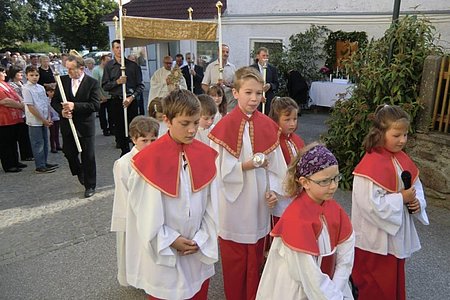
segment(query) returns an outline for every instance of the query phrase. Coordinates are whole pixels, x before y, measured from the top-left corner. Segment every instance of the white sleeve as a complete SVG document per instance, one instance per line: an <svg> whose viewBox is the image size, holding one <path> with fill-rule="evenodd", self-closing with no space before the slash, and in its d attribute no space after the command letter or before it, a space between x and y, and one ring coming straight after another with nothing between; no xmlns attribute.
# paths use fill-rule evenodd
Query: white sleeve
<svg viewBox="0 0 450 300"><path fill-rule="evenodd" d="M204 78L203 76L202 84L210 85L211 83L211 70L212 64L208 65L204 73Z"/></svg>
<svg viewBox="0 0 450 300"><path fill-rule="evenodd" d="M308 299L321 300L332 300L343 299L343 293L338 287L328 276L322 272L317 264L315 257L311 255L300 252L294 251L284 245L283 246L285 252L284 254L287 264L289 273L292 279L298 282L302 287Z"/></svg>
<svg viewBox="0 0 450 300"><path fill-rule="evenodd" d="M161 75L160 76L160 72L156 71L153 75L150 80L150 89L148 101L149 105L151 101L152 100L160 94L160 91L163 85L163 84L160 79Z"/></svg>
<svg viewBox="0 0 450 300"><path fill-rule="evenodd" d="M243 190L244 182L244 176L242 168L242 163L236 158L230 154L221 146L215 143L212 143L211 147L215 149L219 154L217 161L217 168L219 179L221 183L220 187L222 192L225 196L225 199L230 202L234 202L238 197Z"/></svg>
<svg viewBox="0 0 450 300"><path fill-rule="evenodd" d="M269 164L267 170L269 174L270 190L280 195L284 195L283 181L287 171L287 167L280 145L275 150L268 154L268 158Z"/></svg>
<svg viewBox="0 0 450 300"><path fill-rule="evenodd" d="M125 232L126 230L127 201L128 193L128 186L127 182L130 174L127 174L127 170L126 166L121 157L121 159L115 161L113 168L113 173L115 188L113 204L112 216L111 227L111 231L116 232Z"/></svg>
<svg viewBox="0 0 450 300"><path fill-rule="evenodd" d="M206 264L212 264L218 261L218 245L217 241L218 215L218 201L216 181L215 179L208 188L210 190L209 192L207 204L200 228L195 235L193 239L197 244L201 250L197 253L199 256L199 260Z"/></svg>
<svg viewBox="0 0 450 300"><path fill-rule="evenodd" d="M340 244L336 247L336 266L332 281L334 282L339 290L344 292L349 286L349 277L351 274L353 266L354 257L355 237L354 232L346 241L345 241Z"/></svg>
<svg viewBox="0 0 450 300"><path fill-rule="evenodd" d="M414 215L421 223L425 225L429 225L429 220L426 211L427 204L426 201L422 184L420 180L421 179L417 179L414 184L414 187L416 191L416 197L419 201L420 205L420 211L418 214L414 214Z"/></svg>
<svg viewBox="0 0 450 300"><path fill-rule="evenodd" d="M187 90L188 88L187 89L187 84L185 78L182 76L180 79L180 89L182 89Z"/></svg>
<svg viewBox="0 0 450 300"><path fill-rule="evenodd" d="M402 219L404 211L403 197L402 197L401 193L389 193L385 190L368 179L360 176L354 176L353 187L353 195L352 200L357 206L364 218L370 221L375 226L391 235L395 235L398 231L402 223Z"/></svg>
<svg viewBox="0 0 450 300"><path fill-rule="evenodd" d="M170 246L181 234L176 231L165 224L164 213L164 208L160 191L156 189L148 183L134 170L131 173L129 181L129 190L128 199L130 208L136 217L136 226L139 237L144 247L148 250L154 261L158 264L174 267L176 261L175 252Z"/></svg>

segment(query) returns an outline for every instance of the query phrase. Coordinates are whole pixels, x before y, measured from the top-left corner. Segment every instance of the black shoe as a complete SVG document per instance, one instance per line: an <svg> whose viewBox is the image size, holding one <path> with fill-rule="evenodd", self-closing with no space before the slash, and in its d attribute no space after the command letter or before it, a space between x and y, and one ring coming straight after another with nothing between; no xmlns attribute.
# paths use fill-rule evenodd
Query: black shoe
<svg viewBox="0 0 450 300"><path fill-rule="evenodd" d="M53 149L52 148L51 153L57 153L59 152L55 149Z"/></svg>
<svg viewBox="0 0 450 300"><path fill-rule="evenodd" d="M85 190L84 197L87 198L88 198L94 195L95 193L95 189L93 188L88 188Z"/></svg>
<svg viewBox="0 0 450 300"><path fill-rule="evenodd" d="M59 166L58 164L52 164L46 163L46 168L53 170L60 167Z"/></svg>
<svg viewBox="0 0 450 300"><path fill-rule="evenodd" d="M84 174L82 173L78 174L77 175L78 179L80 183L80 184L84 186Z"/></svg>
<svg viewBox="0 0 450 300"><path fill-rule="evenodd" d="M30 157L22 159L22 161L34 161L34 158L33 157Z"/></svg>
<svg viewBox="0 0 450 300"><path fill-rule="evenodd" d="M55 169L50 169L45 167L43 168L37 168L35 169L35 173L40 174L51 173L55 172Z"/></svg>
<svg viewBox="0 0 450 300"><path fill-rule="evenodd" d="M56 148L57 151L61 151L64 149L62 147L58 146Z"/></svg>
<svg viewBox="0 0 450 300"><path fill-rule="evenodd" d="M9 172L14 173L22 171L23 170L17 167L13 167L8 169L7 169L4 171L8 173Z"/></svg>
<svg viewBox="0 0 450 300"><path fill-rule="evenodd" d="M18 168L26 168L27 166L28 165L19 162L17 165Z"/></svg>
<svg viewBox="0 0 450 300"><path fill-rule="evenodd" d="M104 130L103 133L104 136L110 136L111 134L108 130Z"/></svg>

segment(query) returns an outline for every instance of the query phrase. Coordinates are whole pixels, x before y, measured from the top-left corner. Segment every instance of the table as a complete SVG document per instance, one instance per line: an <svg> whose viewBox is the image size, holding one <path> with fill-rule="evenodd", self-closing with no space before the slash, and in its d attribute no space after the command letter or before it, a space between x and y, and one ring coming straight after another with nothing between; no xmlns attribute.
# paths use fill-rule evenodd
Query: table
<svg viewBox="0 0 450 300"><path fill-rule="evenodd" d="M337 83L326 81L314 81L311 85L309 92L309 96L311 100L310 105L322 106L327 107L333 107L337 99L342 98L349 99L351 95L352 88L354 84ZM338 94L345 94L347 95L341 95L344 96L340 98Z"/></svg>

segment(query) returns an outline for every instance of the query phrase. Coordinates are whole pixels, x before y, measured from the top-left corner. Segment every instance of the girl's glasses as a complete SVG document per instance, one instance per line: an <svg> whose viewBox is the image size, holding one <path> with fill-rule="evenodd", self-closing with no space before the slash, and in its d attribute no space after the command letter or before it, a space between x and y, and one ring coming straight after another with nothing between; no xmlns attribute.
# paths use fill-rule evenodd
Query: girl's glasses
<svg viewBox="0 0 450 300"><path fill-rule="evenodd" d="M333 180L336 185L337 185L342 178L342 174L340 173L334 177L325 179L323 180L317 181L310 178L306 178L309 180L313 182L322 187L326 187L330 185Z"/></svg>

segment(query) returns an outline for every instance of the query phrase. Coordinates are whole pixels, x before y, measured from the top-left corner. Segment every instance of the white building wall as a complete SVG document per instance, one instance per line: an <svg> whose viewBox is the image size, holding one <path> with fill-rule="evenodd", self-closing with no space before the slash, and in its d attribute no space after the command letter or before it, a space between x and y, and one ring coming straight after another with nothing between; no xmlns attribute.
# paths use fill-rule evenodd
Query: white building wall
<svg viewBox="0 0 450 300"><path fill-rule="evenodd" d="M268 0L260 0L256 1L252 0L227 0L227 14L233 15L248 14L287 14L310 13L334 13L353 12L351 13L364 12L370 13L379 12L390 12L393 10L394 0L360 1L362 0L311 0L307 1L303 0L284 0L280 1ZM401 0L401 11L411 11L418 5L417 11L449 10L450 6L448 0Z"/></svg>
<svg viewBox="0 0 450 300"><path fill-rule="evenodd" d="M309 1L289 0L277 1L261 0L257 2L246 0L227 0L227 9L222 19L223 29L223 41L231 46L230 61L239 67L247 65L251 62L250 54L252 49L250 43L251 39L266 40L272 40L277 39L282 40L284 46L288 46L290 36L307 30L311 24L327 26L331 31L365 31L368 35L369 39L373 37L377 38L381 37L390 25L392 20L393 0L366 1L354 0L319 0ZM401 15L405 13L414 13L414 6L421 5L416 9L429 12L425 14L432 22L442 39L441 45L450 50L450 3L446 0L430 0L426 1L408 0L401 0Z"/></svg>

